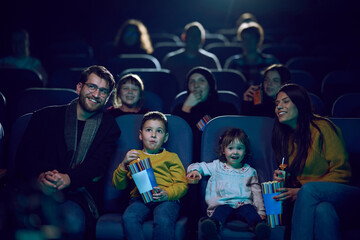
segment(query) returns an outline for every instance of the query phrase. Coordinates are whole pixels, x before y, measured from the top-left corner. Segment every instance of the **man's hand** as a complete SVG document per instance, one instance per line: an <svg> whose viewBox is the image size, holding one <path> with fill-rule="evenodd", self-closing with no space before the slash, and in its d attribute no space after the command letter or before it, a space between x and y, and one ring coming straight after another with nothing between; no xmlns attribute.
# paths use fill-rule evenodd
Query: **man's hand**
<svg viewBox="0 0 360 240"><path fill-rule="evenodd" d="M66 174L59 173L56 169L52 171L48 171L40 174L38 178L38 183L42 191L46 194L51 194L57 191L58 190L62 190L66 188L70 185L71 181L69 176Z"/></svg>

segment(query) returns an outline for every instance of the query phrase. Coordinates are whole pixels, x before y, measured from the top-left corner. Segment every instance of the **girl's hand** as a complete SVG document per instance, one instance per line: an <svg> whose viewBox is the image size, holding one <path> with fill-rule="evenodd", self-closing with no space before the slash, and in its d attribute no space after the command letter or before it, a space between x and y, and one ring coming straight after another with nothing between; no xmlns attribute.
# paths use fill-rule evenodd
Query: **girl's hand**
<svg viewBox="0 0 360 240"><path fill-rule="evenodd" d="M135 150L130 150L132 151L128 151L123 160L121 164L120 163L120 168L123 170L127 170L126 167L131 161L138 159L140 154L139 152Z"/></svg>
<svg viewBox="0 0 360 240"><path fill-rule="evenodd" d="M155 193L153 195L154 202L156 202L167 201L169 197L168 198L168 194L166 190L162 189L159 187L154 187L154 191Z"/></svg>
<svg viewBox="0 0 360 240"><path fill-rule="evenodd" d="M282 176L282 175L281 171L277 169L276 171L275 169L273 176L273 180L276 181L280 182L284 180L285 179L278 176Z"/></svg>
<svg viewBox="0 0 360 240"><path fill-rule="evenodd" d="M202 177L202 175L196 170L192 171L191 172L187 174L187 178L196 178L201 179Z"/></svg>
<svg viewBox="0 0 360 240"><path fill-rule="evenodd" d="M262 220L266 220L267 219L266 215L260 215L260 217Z"/></svg>
<svg viewBox="0 0 360 240"><path fill-rule="evenodd" d="M246 101L253 101L253 98L256 90L260 88L260 86L258 85L252 85L244 92L243 96L243 100Z"/></svg>
<svg viewBox="0 0 360 240"><path fill-rule="evenodd" d="M280 194L272 198L275 199L277 201L281 201L287 199L291 199L292 202L296 200L298 191L301 189L299 188L280 188L276 191L279 192L280 192Z"/></svg>

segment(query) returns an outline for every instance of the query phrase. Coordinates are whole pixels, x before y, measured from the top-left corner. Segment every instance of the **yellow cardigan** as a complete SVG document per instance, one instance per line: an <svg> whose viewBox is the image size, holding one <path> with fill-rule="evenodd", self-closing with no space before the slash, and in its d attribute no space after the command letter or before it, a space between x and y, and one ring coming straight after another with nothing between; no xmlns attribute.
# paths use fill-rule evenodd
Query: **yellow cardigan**
<svg viewBox="0 0 360 240"><path fill-rule="evenodd" d="M312 144L310 147L304 168L302 174L296 178L302 185L308 182L321 181L343 183L349 183L351 176L351 171L348 159L348 154L346 150L344 141L340 130L337 126L338 136L336 133L327 121L323 120L315 120L314 122L318 125L323 135L323 147L321 152L320 149L320 133L316 128L310 125ZM296 154L296 144L293 156L290 156L289 163L291 164Z"/></svg>
<svg viewBox="0 0 360 240"><path fill-rule="evenodd" d="M154 171L155 176L158 186L163 189L167 191L169 198L168 200L178 200L186 194L188 187L187 183L185 170L177 154L175 153L169 152L164 149L161 153L157 154L149 154L145 153L141 150L137 150L140 154L139 158L141 159L150 158L151 164ZM122 190L126 188L130 180L132 180L130 172L122 170L120 166L113 172L113 178L112 182L117 190ZM138 190L133 183L134 187L131 191L131 197L136 197L140 196Z"/></svg>

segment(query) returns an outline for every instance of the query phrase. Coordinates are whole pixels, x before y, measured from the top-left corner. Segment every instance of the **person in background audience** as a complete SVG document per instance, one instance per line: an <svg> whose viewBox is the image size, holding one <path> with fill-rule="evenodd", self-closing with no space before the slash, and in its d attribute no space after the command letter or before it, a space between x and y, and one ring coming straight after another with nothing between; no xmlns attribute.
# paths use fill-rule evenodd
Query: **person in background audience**
<svg viewBox="0 0 360 240"><path fill-rule="evenodd" d="M244 74L246 78L249 85L258 85L261 81L261 72L264 68L268 66L280 62L274 56L267 54L261 53L260 48L262 45L264 38L264 32L262 27L259 23L252 21L248 22L245 22L240 25L238 29L237 36L241 42L243 47L243 53L241 54L235 55L227 59L224 66L225 69L234 69L239 71Z"/></svg>
<svg viewBox="0 0 360 240"><path fill-rule="evenodd" d="M186 78L187 90L187 94L185 102L175 107L173 114L181 117L191 126L194 136L194 160L200 159L200 146L202 131L206 125L212 118L223 115L233 115L238 114L236 109L232 104L221 102L219 101L218 97L216 81L214 76L210 70L204 67L195 67L189 71Z"/></svg>
<svg viewBox="0 0 360 240"><path fill-rule="evenodd" d="M252 85L247 89L243 95L243 99L242 112L243 115L258 116L266 116L274 118L276 113L273 111L274 103L275 98L277 93L281 86L291 81L291 76L290 72L287 67L281 64L273 64L265 69L263 76L262 84L258 85Z"/></svg>
<svg viewBox="0 0 360 240"><path fill-rule="evenodd" d="M12 55L8 56L4 58L0 59L0 66L11 67L23 69L28 69L34 71L40 75L40 79L43 81L43 85L46 86L47 82L47 74L39 59L35 58L30 55L30 43L29 34L25 29L21 29L16 31L12 34L11 40L12 48Z"/></svg>
<svg viewBox="0 0 360 240"><path fill-rule="evenodd" d="M127 74L120 79L116 86L113 98L113 105L106 110L115 117L127 114L144 114L150 110L143 108L144 98L144 85L141 79L138 75L134 74Z"/></svg>
<svg viewBox="0 0 360 240"><path fill-rule="evenodd" d="M191 22L185 26L184 31L181 36L182 41L185 42L185 47L175 51L168 53L164 58L162 63L162 67L170 70L172 74L176 76L180 90L186 89L185 81L186 75L191 69L197 66L201 66L206 67L210 69L216 69L221 70L221 66L219 61L217 57L213 54L201 48L205 40L205 31L203 26L198 22Z"/></svg>
<svg viewBox="0 0 360 240"><path fill-rule="evenodd" d="M146 27L140 20L133 19L129 19L124 23L122 25L119 29L114 41L115 51L116 55L123 54L150 54L153 52L153 48L150 36Z"/></svg>
<svg viewBox="0 0 360 240"><path fill-rule="evenodd" d="M275 181L285 181L284 188L279 189L280 194L274 197L277 201L283 201L283 210L285 226L285 240L290 239L291 231L291 223L295 227L292 239L313 239L314 225L325 227L322 232L316 232L315 235L335 234L338 230L335 226L329 227L326 222L321 222L321 214L325 214L329 220L334 216L327 215L328 205L318 205L320 209L316 209L317 204L324 202L330 203L341 212L347 201L352 201L352 194L356 196L355 192L347 185L350 181L351 173L348 157L341 131L338 127L328 119L313 114L309 97L306 90L301 86L294 84L286 84L281 87L276 96L275 107L276 118L273 129L272 144L276 160L280 163L284 162L286 166L286 175L284 179L280 170L275 170L273 177ZM307 194L310 190L318 198L304 204L302 193ZM293 208L294 204L301 208L297 208L293 216ZM341 194L346 190L350 190L348 194ZM350 214L351 208L344 215ZM306 206L310 206L303 209L301 205ZM302 238L308 234L308 238ZM331 238L318 238L322 239L333 239ZM355 209L359 207L351 206Z"/></svg>
<svg viewBox="0 0 360 240"><path fill-rule="evenodd" d="M60 203L59 216L52 219L60 225L64 239L95 239L96 222L99 215L99 204L101 193L102 178L108 166L109 161L115 149L115 144L120 135L120 130L112 115L103 112L103 107L107 102L115 84L112 74L104 67L95 65L87 68L81 74L80 80L76 87L79 96L67 105L47 107L34 112L21 141L16 156L15 163L14 184L19 190L19 196L27 194L34 186L46 195ZM45 214L50 214L56 211L55 207L50 211L44 204Z"/></svg>
<svg viewBox="0 0 360 240"><path fill-rule="evenodd" d="M241 14L239 18L237 19L236 24L237 28L243 23L254 22L258 22L256 16L253 14L249 12L244 12L246 13Z"/></svg>

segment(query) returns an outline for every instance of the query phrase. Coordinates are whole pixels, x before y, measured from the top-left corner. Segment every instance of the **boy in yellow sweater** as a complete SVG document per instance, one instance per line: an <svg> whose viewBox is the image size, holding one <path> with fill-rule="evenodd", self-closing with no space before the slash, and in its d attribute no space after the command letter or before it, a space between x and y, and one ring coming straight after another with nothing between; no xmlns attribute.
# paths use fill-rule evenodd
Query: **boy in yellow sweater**
<svg viewBox="0 0 360 240"><path fill-rule="evenodd" d="M113 184L117 190L124 190L128 185L130 181L134 187L131 191L131 198L130 203L123 216L125 235L128 240L139 240L144 239L144 235L142 231L142 223L153 213L154 224L153 239L175 239L175 224L179 214L180 204L179 199L185 195L187 191L187 183L185 170L177 154L166 151L162 146L169 138L167 123L167 118L163 113L156 112L150 112L144 115L139 132L139 138L143 143L143 150L130 150L114 172L113 177ZM153 194L153 201L148 203L144 203L138 190L132 180L130 173L126 166L139 159L141 160L149 157L155 176L158 185L155 189L156 193Z"/></svg>

